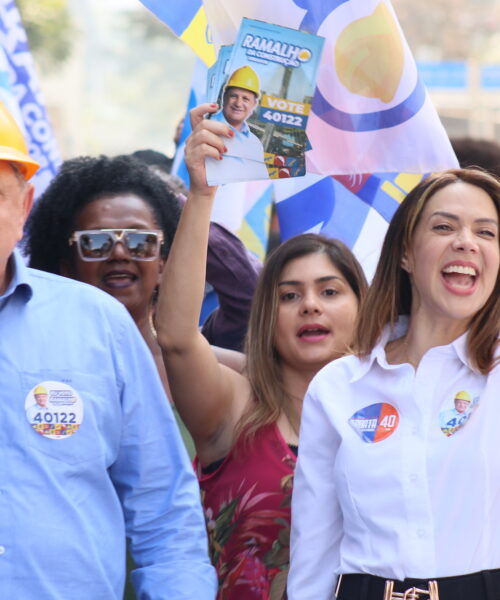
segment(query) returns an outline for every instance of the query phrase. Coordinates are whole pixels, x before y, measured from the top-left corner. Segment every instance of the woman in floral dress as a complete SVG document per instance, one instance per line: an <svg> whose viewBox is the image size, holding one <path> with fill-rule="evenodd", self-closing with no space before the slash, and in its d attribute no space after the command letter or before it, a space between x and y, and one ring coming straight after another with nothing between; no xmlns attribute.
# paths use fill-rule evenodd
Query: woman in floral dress
<svg viewBox="0 0 500 600"><path fill-rule="evenodd" d="M231 130L222 123L202 118L206 112L215 112L216 106L206 104L192 111L193 132L186 145L186 159L191 181L190 191L163 275L156 317L158 340L162 349L174 401L195 442L197 454L196 462L210 538L210 551L219 576L219 599L255 600L284 598L289 557L290 502L297 449L302 400L309 382L319 369L345 353L351 339L359 304L366 290L366 283L362 270L352 254L342 243L312 234L296 237L278 247L266 263L255 294L246 345L247 367L243 375L220 365L198 329L198 319L204 288L208 228L216 188L206 185L205 157L224 160L224 138L231 137Z"/></svg>

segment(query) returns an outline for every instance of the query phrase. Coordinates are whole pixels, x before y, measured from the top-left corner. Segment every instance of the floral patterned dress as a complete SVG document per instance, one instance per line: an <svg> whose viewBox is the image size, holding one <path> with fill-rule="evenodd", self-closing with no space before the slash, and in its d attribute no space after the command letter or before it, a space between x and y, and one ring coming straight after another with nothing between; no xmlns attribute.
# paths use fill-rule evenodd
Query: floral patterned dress
<svg viewBox="0 0 500 600"><path fill-rule="evenodd" d="M272 424L259 430L250 444L237 443L230 453L214 472L199 475L203 503L207 524L212 562L216 566L219 582L218 600L280 600L286 597L286 580L289 566L290 510L292 486L296 457L284 440L276 424ZM202 469L196 465L199 474Z"/></svg>

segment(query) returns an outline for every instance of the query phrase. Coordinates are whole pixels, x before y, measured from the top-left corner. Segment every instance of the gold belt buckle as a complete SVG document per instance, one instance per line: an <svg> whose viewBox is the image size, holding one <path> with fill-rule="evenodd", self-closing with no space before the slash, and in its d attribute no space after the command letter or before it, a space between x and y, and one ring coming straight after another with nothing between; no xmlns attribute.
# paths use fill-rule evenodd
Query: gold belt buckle
<svg viewBox="0 0 500 600"><path fill-rule="evenodd" d="M428 582L428 590L423 590L419 588L415 587L408 588L404 593L398 593L393 591L394 585L394 581L390 580L386 580L384 596L383 600L396 600L400 599L405 600L421 600L422 595L428 596L429 600L439 600L438 586L436 581L433 580Z"/></svg>

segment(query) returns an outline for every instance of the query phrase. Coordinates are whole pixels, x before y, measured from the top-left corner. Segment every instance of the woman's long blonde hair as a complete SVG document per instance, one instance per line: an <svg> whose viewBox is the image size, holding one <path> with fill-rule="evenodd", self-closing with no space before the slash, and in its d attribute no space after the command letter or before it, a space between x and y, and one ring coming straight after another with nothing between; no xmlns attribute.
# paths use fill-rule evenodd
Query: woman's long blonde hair
<svg viewBox="0 0 500 600"><path fill-rule="evenodd" d="M258 429L267 424L275 422L283 411L293 428L298 430L300 417L296 412L285 391L282 375L281 360L274 343L274 335L277 319L279 303L278 283L284 268L290 261L312 254L325 254L341 273L360 302L366 293L367 283L362 268L350 250L340 241L314 234L304 234L292 238L279 246L267 259L257 285L252 304L245 350L247 357L247 374L251 385L253 398L248 411L244 414L237 427L237 434L242 433L246 437L252 437Z"/></svg>
<svg viewBox="0 0 500 600"><path fill-rule="evenodd" d="M388 228L375 275L364 304L360 311L354 345L355 353L359 356L365 356L369 354L379 339L385 326L393 326L400 315L410 315L412 299L411 283L407 272L401 267L401 258L411 249L416 228L427 203L437 191L458 182L464 182L475 186L483 190L491 197L500 219L500 182L495 176L478 169L453 169L431 176L424 180L412 190L398 208ZM498 274L493 292L485 304L471 320L467 344L469 356L473 365L482 373L486 374L493 368L500 329L500 274Z"/></svg>

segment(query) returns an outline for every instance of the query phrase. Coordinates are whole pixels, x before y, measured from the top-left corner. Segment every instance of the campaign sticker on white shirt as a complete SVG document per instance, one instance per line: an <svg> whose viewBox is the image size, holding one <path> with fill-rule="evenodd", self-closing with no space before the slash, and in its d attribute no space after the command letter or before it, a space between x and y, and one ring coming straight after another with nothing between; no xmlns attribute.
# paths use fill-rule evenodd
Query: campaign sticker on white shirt
<svg viewBox="0 0 500 600"><path fill-rule="evenodd" d="M445 436L450 437L465 426L479 402L479 396L474 397L470 392L463 390L459 390L453 396L452 403L439 413L439 422L441 430Z"/></svg>
<svg viewBox="0 0 500 600"><path fill-rule="evenodd" d="M349 423L364 442L369 443L379 442L387 438L394 433L399 423L399 415L395 407L387 403L378 403L367 406L358 411L349 419Z"/></svg>
<svg viewBox="0 0 500 600"><path fill-rule="evenodd" d="M28 422L37 433L51 439L66 439L77 431L83 420L83 403L77 392L70 386L64 383L55 381L43 381L30 390L25 401L25 409Z"/></svg>

